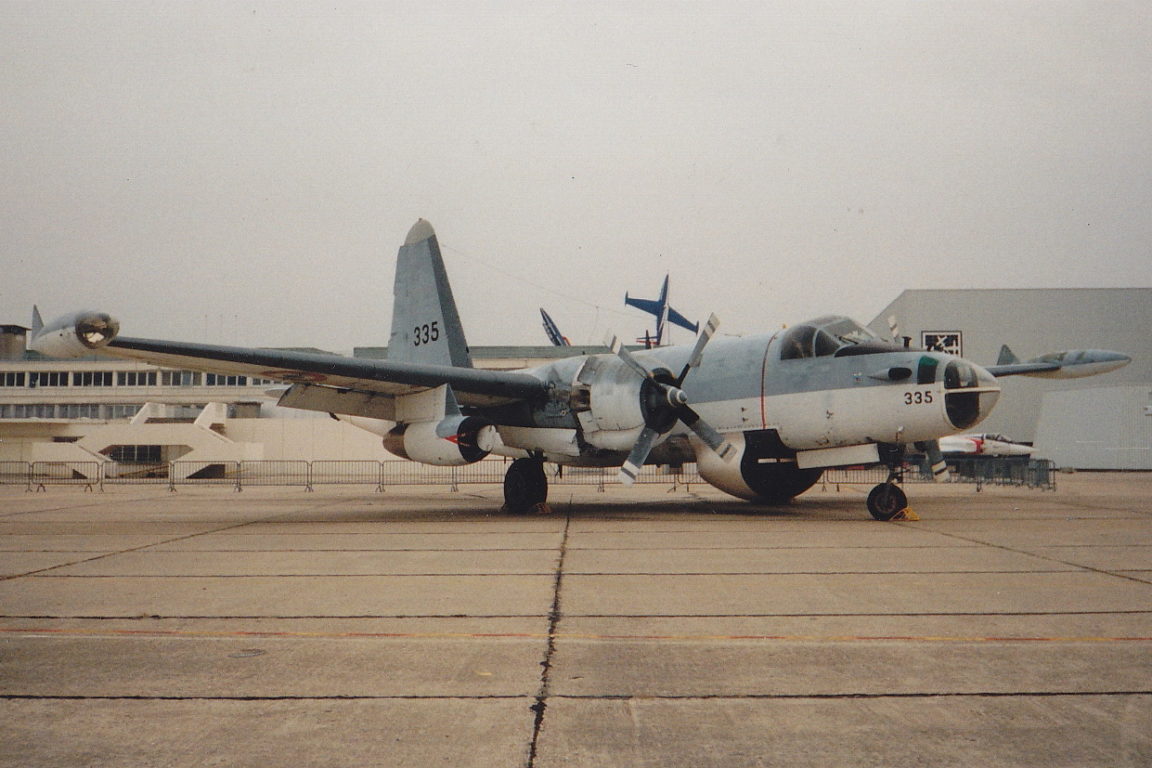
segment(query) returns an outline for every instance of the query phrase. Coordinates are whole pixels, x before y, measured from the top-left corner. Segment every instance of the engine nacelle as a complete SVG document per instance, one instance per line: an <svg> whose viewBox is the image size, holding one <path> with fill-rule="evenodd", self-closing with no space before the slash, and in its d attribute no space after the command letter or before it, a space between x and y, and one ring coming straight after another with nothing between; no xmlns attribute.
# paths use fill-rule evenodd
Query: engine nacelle
<svg viewBox="0 0 1152 768"><path fill-rule="evenodd" d="M578 375L578 386L574 391L571 405L581 424L584 439L591 445L602 449L626 452L631 449L644 426L651 426L661 432L667 431L675 421L675 415L670 411L666 393L647 378L643 378L615 356L597 355L588 358ZM673 382L672 374L662 367L653 371L654 376L662 381Z"/></svg>
<svg viewBox="0 0 1152 768"><path fill-rule="evenodd" d="M483 419L473 416L451 416L439 422L416 422L396 425L384 438L383 444L386 450L400 457L426 464L442 466L460 466L476 462L484 458L499 445L499 436L494 426Z"/></svg>
<svg viewBox="0 0 1152 768"><path fill-rule="evenodd" d="M803 493L818 481L823 469L800 469L797 465L794 452L784 447L774 430L724 435L738 451L738 460L725 461L717 453L695 440L698 472L703 479L715 487L738 498L779 503Z"/></svg>
<svg viewBox="0 0 1152 768"><path fill-rule="evenodd" d="M95 350L105 346L114 339L119 331L119 322L106 313L90 311L81 311L58 318L38 329L34 329L34 335L29 344L30 349L48 357L64 359L81 357L89 355Z"/></svg>

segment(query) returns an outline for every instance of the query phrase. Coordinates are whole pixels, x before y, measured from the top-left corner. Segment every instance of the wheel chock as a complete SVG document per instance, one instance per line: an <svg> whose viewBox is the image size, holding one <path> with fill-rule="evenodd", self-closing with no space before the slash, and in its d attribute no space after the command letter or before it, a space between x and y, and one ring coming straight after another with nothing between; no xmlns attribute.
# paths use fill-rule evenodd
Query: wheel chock
<svg viewBox="0 0 1152 768"><path fill-rule="evenodd" d="M553 512L552 508L545 502L536 503L531 509L531 513L539 515L551 515Z"/></svg>
<svg viewBox="0 0 1152 768"><path fill-rule="evenodd" d="M891 519L893 521L920 521L919 516L909 507L896 513Z"/></svg>

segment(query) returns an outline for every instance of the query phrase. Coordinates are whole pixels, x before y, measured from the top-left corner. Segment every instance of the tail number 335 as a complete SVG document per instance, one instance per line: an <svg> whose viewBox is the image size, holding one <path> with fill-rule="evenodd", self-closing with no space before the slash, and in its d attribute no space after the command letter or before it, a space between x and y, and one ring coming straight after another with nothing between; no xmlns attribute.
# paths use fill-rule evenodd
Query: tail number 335
<svg viewBox="0 0 1152 768"><path fill-rule="evenodd" d="M418 325L414 327L414 338L413 345L418 346L425 345L439 340L440 336L440 332L438 326L438 320L429 324Z"/></svg>

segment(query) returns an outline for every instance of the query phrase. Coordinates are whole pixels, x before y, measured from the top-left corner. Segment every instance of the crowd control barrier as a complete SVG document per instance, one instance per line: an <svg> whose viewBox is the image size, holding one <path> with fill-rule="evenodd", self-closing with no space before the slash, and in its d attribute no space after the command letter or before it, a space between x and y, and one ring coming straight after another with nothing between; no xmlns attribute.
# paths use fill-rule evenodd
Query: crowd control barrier
<svg viewBox="0 0 1152 768"><path fill-rule="evenodd" d="M311 460L186 461L146 464L108 462L0 461L0 485L23 485L30 491L41 491L56 485L84 486L85 490L103 490L104 485L167 485L172 492L183 486L205 487L220 486L240 491L249 486L299 487L309 491L324 485L363 485L380 492L391 486L442 486L454 491L461 485L502 484L510 460L491 458L459 467L430 466L403 460ZM1051 461L1009 457L948 459L952 482L982 485L1019 486L1055 490L1055 467ZM546 464L549 483L556 486L594 486L599 490L618 482L618 469L577 467ZM693 463L681 467L645 466L638 476L636 483L690 487L704 482ZM889 474L885 466L827 469L821 479L823 487L845 485L874 485L885 481ZM904 484L933 482L931 471L924 466L910 465L902 472Z"/></svg>

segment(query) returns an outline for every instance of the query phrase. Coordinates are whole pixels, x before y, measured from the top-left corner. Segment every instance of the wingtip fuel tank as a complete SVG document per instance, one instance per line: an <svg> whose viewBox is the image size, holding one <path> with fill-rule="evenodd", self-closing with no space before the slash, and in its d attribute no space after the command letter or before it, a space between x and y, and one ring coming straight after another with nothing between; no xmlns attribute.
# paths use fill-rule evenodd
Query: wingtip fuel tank
<svg viewBox="0 0 1152 768"><path fill-rule="evenodd" d="M83 310L62 316L48 323L34 323L37 327L29 344L30 349L48 357L65 359L86 356L110 343L118 335L120 323L108 313L89 310Z"/></svg>

